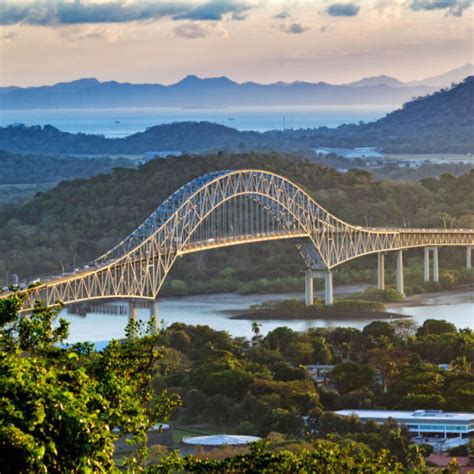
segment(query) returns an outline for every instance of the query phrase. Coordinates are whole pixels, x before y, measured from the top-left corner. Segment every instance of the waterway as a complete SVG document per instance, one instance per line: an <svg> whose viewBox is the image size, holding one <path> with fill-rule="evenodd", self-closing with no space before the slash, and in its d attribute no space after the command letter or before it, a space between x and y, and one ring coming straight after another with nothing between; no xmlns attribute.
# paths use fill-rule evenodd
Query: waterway
<svg viewBox="0 0 474 474"><path fill-rule="evenodd" d="M355 123L359 121L373 121L396 109L400 104L387 104L381 105L295 106L257 106L210 108L151 107L129 108L33 109L14 110L0 109L0 127L15 123L21 123L27 125L52 125L61 130L73 133L100 134L110 137L118 138L144 131L149 127L183 121L209 121L241 130L263 131L286 128L310 128L323 126L336 127L344 123Z"/></svg>
<svg viewBox="0 0 474 474"><path fill-rule="evenodd" d="M166 327L177 321L192 325L203 324L215 329L228 331L232 336L251 337L251 321L228 319L233 312L246 310L251 305L264 302L294 298L303 299L303 293L252 295L241 295L233 293L166 298L159 299L159 318ZM418 296L410 300L404 305L395 305L388 307L390 311L411 316L419 326L427 319L445 319L453 323L459 328L474 328L474 295L472 291L458 291L434 295ZM127 323L127 315L117 315L90 313L85 316L70 315L66 308L61 315L71 323L68 342L90 341L96 343L98 348L103 346L104 341L124 337L124 329ZM259 321L263 335L279 326L287 326L297 331L303 331L313 327L326 327L347 326L361 329L372 320L350 320L344 321L318 320L290 321L274 320ZM364 286L347 286L338 288L336 294L342 295L360 291ZM147 320L150 312L146 309L137 309L137 318Z"/></svg>

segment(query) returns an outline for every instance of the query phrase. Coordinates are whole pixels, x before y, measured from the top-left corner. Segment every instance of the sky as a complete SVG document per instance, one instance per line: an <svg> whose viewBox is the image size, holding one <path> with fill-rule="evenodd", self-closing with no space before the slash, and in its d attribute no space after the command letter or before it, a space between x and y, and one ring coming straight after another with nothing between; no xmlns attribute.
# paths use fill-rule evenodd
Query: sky
<svg viewBox="0 0 474 474"><path fill-rule="evenodd" d="M220 0L154 1L132 0L0 0L0 85L32 86L68 81L83 77L139 83L175 83L190 73L205 77L226 76L238 82L253 81L264 83L300 81L342 83L383 74L393 76L401 80L415 80L439 74L474 61L474 0Z"/></svg>

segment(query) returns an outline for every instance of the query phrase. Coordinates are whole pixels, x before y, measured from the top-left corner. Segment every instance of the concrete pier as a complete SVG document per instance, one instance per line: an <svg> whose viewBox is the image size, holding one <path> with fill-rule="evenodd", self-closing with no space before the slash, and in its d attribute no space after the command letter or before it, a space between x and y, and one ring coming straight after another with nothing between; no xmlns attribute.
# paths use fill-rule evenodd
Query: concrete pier
<svg viewBox="0 0 474 474"><path fill-rule="evenodd" d="M424 251L424 281L425 283L430 281L430 248L425 246Z"/></svg>
<svg viewBox="0 0 474 474"><path fill-rule="evenodd" d="M468 269L472 269L472 251L473 247L469 246L468 245L466 252L466 268Z"/></svg>
<svg viewBox="0 0 474 474"><path fill-rule="evenodd" d="M424 247L424 281L425 283L430 281L430 252L434 253L433 254L433 259L432 274L434 282L439 282L439 266L438 251L438 247Z"/></svg>
<svg viewBox="0 0 474 474"><path fill-rule="evenodd" d="M309 270L306 271L305 290L305 306L309 306L314 304L314 297L313 276L313 271Z"/></svg>
<svg viewBox="0 0 474 474"><path fill-rule="evenodd" d="M382 290L385 289L385 254L381 252L377 254L378 258L378 264L377 283L377 288Z"/></svg>
<svg viewBox="0 0 474 474"><path fill-rule="evenodd" d="M438 251L438 247L435 247L431 250L433 250L433 281L435 282L439 282L439 266Z"/></svg>
<svg viewBox="0 0 474 474"><path fill-rule="evenodd" d="M151 330L153 335L157 335L159 331L159 324L158 301L155 301L150 304L150 324Z"/></svg>
<svg viewBox="0 0 474 474"><path fill-rule="evenodd" d="M327 270L324 272L325 288L325 305L332 305L333 303L333 283L332 274L331 270Z"/></svg>
<svg viewBox="0 0 474 474"><path fill-rule="evenodd" d="M132 329L130 337L133 341L137 336L136 331L137 327L136 308L136 303L132 301L130 302L129 303L129 325L131 322Z"/></svg>
<svg viewBox="0 0 474 474"><path fill-rule="evenodd" d="M403 267L403 252L404 251L401 250L397 251L396 260L396 287L398 292L402 294L404 294L404 288Z"/></svg>

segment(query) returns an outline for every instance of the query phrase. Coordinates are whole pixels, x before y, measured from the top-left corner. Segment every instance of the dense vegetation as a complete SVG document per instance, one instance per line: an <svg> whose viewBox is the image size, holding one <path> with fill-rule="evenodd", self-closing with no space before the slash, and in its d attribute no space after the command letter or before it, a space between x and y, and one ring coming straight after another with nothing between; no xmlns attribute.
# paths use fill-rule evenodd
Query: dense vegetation
<svg viewBox="0 0 474 474"><path fill-rule="evenodd" d="M40 194L27 204L10 206L0 212L0 276L16 273L22 278L53 274L88 262L110 248L135 228L169 195L188 181L203 174L220 169L256 168L276 171L301 185L321 204L339 217L357 225L370 225L436 227L474 227L474 171L458 178L445 173L438 179L427 179L417 183L374 181L369 173L356 170L342 173L310 163L288 159L278 154L245 154L233 155L221 153L217 155L154 160L137 169L116 169L110 174L60 183L56 188ZM174 294L216 291L267 291L270 286L275 291L302 288L300 276L303 265L298 253L290 242L271 242L190 255L180 260L170 277L168 290ZM336 276L338 282L375 281L374 264L369 257L341 267ZM452 260L457 254L444 248L440 259L447 256ZM464 261L464 255L459 253L459 263ZM442 259L442 268L447 266Z"/></svg>
<svg viewBox="0 0 474 474"><path fill-rule="evenodd" d="M13 154L0 150L0 185L9 184L21 184L44 183L58 182L66 179L88 177L103 173L109 172L116 167L133 167L132 163L126 159L114 159L105 157L97 158L62 157L46 156L34 156Z"/></svg>
<svg viewBox="0 0 474 474"><path fill-rule="evenodd" d="M57 317L57 311L48 309L38 304L29 318L20 317L17 312L21 306L22 296L16 295L6 300L0 300L0 462L2 473L49 472L53 473L78 472L109 472L114 469L113 452L117 432L130 433L137 446L126 462L133 471L147 455L147 447L143 442L153 423L166 421L171 411L179 402L178 398L164 393L154 393L151 386L152 369L158 357L151 336L131 342L111 342L105 350L99 353L89 344L79 344L66 348L58 346L68 334L68 323L61 318L54 327L52 323Z"/></svg>
<svg viewBox="0 0 474 474"><path fill-rule="evenodd" d="M444 89L431 95L419 98L405 104L402 109L393 112L381 119L371 123L342 125L335 129L321 127L317 129L274 131L263 133L239 131L225 126L204 122L198 123L184 122L152 127L145 131L120 139L107 138L97 135L74 134L63 132L49 125L28 127L14 126L0 128L0 148L16 152L53 153L110 153L141 153L154 150L178 150L190 153L224 150L240 151L249 150L299 150L323 146L379 146L388 152L409 153L473 153L474 117L473 102L474 76L449 90Z"/></svg>
<svg viewBox="0 0 474 474"><path fill-rule="evenodd" d="M250 344L240 338L233 339L224 332L218 332L204 326L191 326L175 323L161 333L157 342L167 349L160 368L160 376L155 379L156 389L166 388L181 395L184 401L184 408L178 411L178 421L186 423L214 423L221 426L231 427L239 432L264 436L273 431L297 436L305 430L304 418L319 433L343 432L333 414L322 414L326 410L334 410L346 408L435 409L474 411L474 375L470 372L474 358L474 335L471 329L459 330L446 321L428 320L417 331L410 320L402 320L395 323L376 321L366 326L362 331L352 328L312 329L304 333L298 333L286 327L277 328L262 338L258 324L252 324L254 336ZM305 367L309 364L335 364L334 368L322 384L316 386ZM451 364L451 370L446 371L437 366L442 363ZM331 421L338 426L332 429L325 425Z"/></svg>
<svg viewBox="0 0 474 474"><path fill-rule="evenodd" d="M427 473L423 457L431 450L410 444L410 434L391 420L382 425L339 416L330 411L340 408L379 407L407 409L430 408L474 411L474 377L471 366L474 356L474 336L471 330L459 330L445 321L428 320L417 330L407 322L395 324L373 322L361 331L349 328L317 329L300 334L282 326L261 337L258 324L253 325L254 338L250 341L202 326L173 325L154 336L147 334L146 328L138 331L141 337L121 342L112 341L101 353L86 343L66 347L57 345L68 335L67 323L61 319L52 327L57 312L37 305L30 318L19 317L17 312L21 305L21 295L0 301L0 462L3 472L111 472L117 469L113 443L121 433L132 433L135 447L130 456L119 461L132 472L294 472L406 472ZM207 459L210 455L182 458L173 453L146 463L148 451L144 443L147 431L154 423L167 419L174 409L173 423L212 423L227 431L267 436L269 443L256 444L250 452L224 459ZM313 363L331 363L336 366L320 385L313 381L305 365ZM437 363L450 363L450 370L441 370Z"/></svg>

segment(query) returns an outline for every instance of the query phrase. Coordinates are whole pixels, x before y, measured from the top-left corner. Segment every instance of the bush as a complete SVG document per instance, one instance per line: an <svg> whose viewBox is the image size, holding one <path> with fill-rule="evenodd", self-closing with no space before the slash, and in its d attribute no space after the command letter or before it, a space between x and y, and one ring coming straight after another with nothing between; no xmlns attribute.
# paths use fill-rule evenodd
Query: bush
<svg viewBox="0 0 474 474"><path fill-rule="evenodd" d="M380 311L384 311L385 307L384 303L374 301L354 300L346 299L348 300L340 300L335 302L328 310L337 311L344 311L353 312L366 311L373 312Z"/></svg>
<svg viewBox="0 0 474 474"><path fill-rule="evenodd" d="M372 288L368 288L357 297L357 299L374 302L400 302L404 300L404 295L395 290L391 288L385 289Z"/></svg>
<svg viewBox="0 0 474 474"><path fill-rule="evenodd" d="M467 446L463 445L464 446L459 446L455 447L450 450L449 451L449 455L452 456L458 456L456 457L463 456L467 456L468 454L468 450Z"/></svg>

